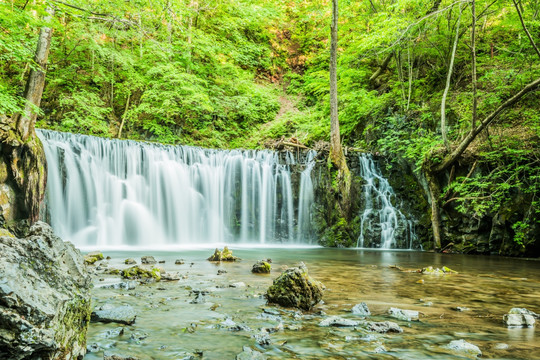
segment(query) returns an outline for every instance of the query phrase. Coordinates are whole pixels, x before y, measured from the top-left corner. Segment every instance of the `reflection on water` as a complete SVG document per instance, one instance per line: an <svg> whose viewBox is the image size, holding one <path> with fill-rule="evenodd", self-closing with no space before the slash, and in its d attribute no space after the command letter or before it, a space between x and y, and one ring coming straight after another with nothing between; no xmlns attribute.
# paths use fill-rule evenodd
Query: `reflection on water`
<svg viewBox="0 0 540 360"><path fill-rule="evenodd" d="M537 328L521 329L507 329L502 323L502 317L512 307L524 307L540 313L540 261L410 252L329 249L316 248L312 249L237 249L234 254L243 258L241 262L216 264L205 261L211 250L187 250L176 252L112 252L104 254L111 256L110 266L120 267L126 257L138 258L142 255L153 255L160 260L165 260L164 270L177 271L188 277L176 282L139 285L134 291L94 289L95 304L131 304L139 313L135 325L126 328L125 336L107 339L102 335L106 331L117 326L110 324L91 324L88 343L97 343L110 352L137 356L142 359L181 359L188 353L202 351L204 359L234 359L244 345L257 349L272 359L461 359L441 346L457 339L464 339L480 347L484 358L509 359L540 359L540 349ZM260 328L277 326L278 321L259 318L266 301L261 296L285 266L291 266L302 260L308 265L310 275L327 285L323 304L317 308L327 314L355 318L348 310L358 302L366 302L376 321L395 320L404 330L403 334L369 334L359 328L323 328L316 326L324 316L313 313L300 319L291 312L280 315L286 329L270 334L272 344L264 348L257 345L253 335L260 332ZM385 314L390 306L421 311L420 321L409 323L391 319ZM445 265L460 273L452 275L432 276L400 271L390 265L396 265L403 269L416 269L428 266L441 267ZM272 275L255 275L250 272L253 262L263 258L272 258ZM252 331L231 331L215 327L228 317L237 323L247 325ZM191 304L191 289L208 289L207 303ZM129 338L133 332L148 333L148 338L138 341ZM103 351L89 354L84 359L103 359ZM243 288L229 288L230 283L243 282L248 286ZM102 281L96 280L96 285L119 279L104 276ZM452 309L457 306L467 307L471 311L459 312ZM173 265L176 258L184 258L185 265ZM510 348L497 350L501 343L508 344ZM225 274L217 275L217 270L226 270Z"/></svg>

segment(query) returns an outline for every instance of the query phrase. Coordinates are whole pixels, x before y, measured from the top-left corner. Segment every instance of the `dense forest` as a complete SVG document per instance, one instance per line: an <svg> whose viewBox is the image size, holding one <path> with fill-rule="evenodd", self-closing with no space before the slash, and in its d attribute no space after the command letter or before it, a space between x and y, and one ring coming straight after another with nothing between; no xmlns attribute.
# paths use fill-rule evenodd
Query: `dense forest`
<svg viewBox="0 0 540 360"><path fill-rule="evenodd" d="M330 109L329 82L331 1L274 0L234 1L230 0L72 1L32 1L13 0L0 2L0 113L9 117L25 108L24 89L29 72L39 66L33 59L40 29L49 26L53 33L37 127L107 137L221 148L273 148L284 142L318 150L328 150L330 137ZM432 222L439 224L438 209L452 206L452 211L474 219L496 214L511 225L513 243L523 250L533 246L540 233L540 104L538 100L540 79L540 0L469 1L425 0L392 0L344 1L340 2L337 63L339 121L344 149L364 150L405 159L428 181L432 205ZM441 248L440 236L434 226L435 246Z"/></svg>

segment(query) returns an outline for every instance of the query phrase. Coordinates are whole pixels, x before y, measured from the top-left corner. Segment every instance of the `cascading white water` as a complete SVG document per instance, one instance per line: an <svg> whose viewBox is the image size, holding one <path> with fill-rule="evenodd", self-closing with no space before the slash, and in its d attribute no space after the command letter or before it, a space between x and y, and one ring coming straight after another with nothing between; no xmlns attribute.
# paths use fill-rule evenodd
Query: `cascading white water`
<svg viewBox="0 0 540 360"><path fill-rule="evenodd" d="M360 168L360 175L365 182L363 187L364 201L364 209L360 216L360 235L357 242L357 247L379 247L383 249L387 249L396 248L399 241L403 247L411 249L416 238L413 221L407 219L403 213L391 203L395 198L395 194L387 179L383 177L380 171L369 154L362 154L359 156Z"/></svg>
<svg viewBox="0 0 540 360"><path fill-rule="evenodd" d="M278 153L269 151L214 150L183 146L170 146L130 141L105 139L88 136L39 130L38 134L43 143L48 163L48 189L47 201L51 224L59 236L80 246L147 246L222 243L228 242L261 243L273 242L290 243L309 243L312 239L302 234L311 234L309 218L313 199L313 185L310 178L313 156L309 157L301 182L299 204L294 205L290 166L294 164L294 157L290 154L281 162ZM295 207L302 218L296 225Z"/></svg>

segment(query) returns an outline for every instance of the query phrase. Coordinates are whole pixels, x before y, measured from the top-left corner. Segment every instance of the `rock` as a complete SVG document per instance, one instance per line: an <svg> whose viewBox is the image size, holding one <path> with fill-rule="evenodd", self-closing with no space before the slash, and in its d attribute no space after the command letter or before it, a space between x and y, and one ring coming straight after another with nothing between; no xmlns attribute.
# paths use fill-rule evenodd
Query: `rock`
<svg viewBox="0 0 540 360"><path fill-rule="evenodd" d="M156 264L157 262L153 256L145 256L141 257L141 262L142 264L151 265Z"/></svg>
<svg viewBox="0 0 540 360"><path fill-rule="evenodd" d="M389 308L388 312L390 316L400 320L406 321L410 321L419 320L419 313L418 311L408 310L404 310L396 308Z"/></svg>
<svg viewBox="0 0 540 360"><path fill-rule="evenodd" d="M131 325L135 322L136 314L132 306L126 305L125 306L113 307L105 306L91 313L91 319L92 321L108 323L113 322L122 324Z"/></svg>
<svg viewBox="0 0 540 360"><path fill-rule="evenodd" d="M266 360L267 358L265 355L258 351L252 349L246 346L243 347L243 352L239 354L236 356L236 360Z"/></svg>
<svg viewBox="0 0 540 360"><path fill-rule="evenodd" d="M505 343L499 343L494 346L495 351L496 350L504 350L509 349L509 345Z"/></svg>
<svg viewBox="0 0 540 360"><path fill-rule="evenodd" d="M455 273L457 274L458 272L451 269L445 266L442 267L442 269L436 268L431 267L433 266L429 266L429 267L421 269L419 272L423 273L421 274L438 275L442 275L451 273Z"/></svg>
<svg viewBox="0 0 540 360"><path fill-rule="evenodd" d="M522 314L511 313L503 315L503 320L507 326L508 327L533 327L535 322L535 318L531 315L527 314Z"/></svg>
<svg viewBox="0 0 540 360"><path fill-rule="evenodd" d="M101 347L97 343L94 343L87 345L87 351L88 353L92 353L101 351Z"/></svg>
<svg viewBox="0 0 540 360"><path fill-rule="evenodd" d="M251 273L260 273L269 274L271 270L271 264L263 260L261 260L254 264L251 271L253 272Z"/></svg>
<svg viewBox="0 0 540 360"><path fill-rule="evenodd" d="M220 270L222 269L218 270L217 275L221 275L227 273L227 271L225 270Z"/></svg>
<svg viewBox="0 0 540 360"><path fill-rule="evenodd" d="M242 324L238 324L231 319L232 318L227 318L227 319L219 324L220 329L221 328L226 328L227 330L235 332L240 331L251 331L251 329L247 326Z"/></svg>
<svg viewBox="0 0 540 360"><path fill-rule="evenodd" d="M381 333L402 333L403 331L401 327L397 324L393 322L387 321L383 321L385 322L366 322L365 325L367 325L367 329L374 332Z"/></svg>
<svg viewBox="0 0 540 360"><path fill-rule="evenodd" d="M222 251L216 248L214 254L207 259L207 260L212 261L235 261L240 259L232 255L232 251L229 250L227 246L226 245Z"/></svg>
<svg viewBox="0 0 540 360"><path fill-rule="evenodd" d="M512 308L509 312L509 314L520 314L529 315L537 319L539 319L540 318L540 314L537 314L525 308Z"/></svg>
<svg viewBox="0 0 540 360"><path fill-rule="evenodd" d="M180 280L180 276L178 272L168 272L161 274L161 280L164 281L175 281Z"/></svg>
<svg viewBox="0 0 540 360"><path fill-rule="evenodd" d="M164 260L159 260L158 263L163 264L167 261Z"/></svg>
<svg viewBox="0 0 540 360"><path fill-rule="evenodd" d="M86 336L90 314L90 293L91 279L87 272L82 254L70 243L64 242L54 234L50 226L42 222L37 222L30 228L26 238L20 239L7 236L0 237L0 359L75 359L86 354Z"/></svg>
<svg viewBox="0 0 540 360"><path fill-rule="evenodd" d="M322 320L319 324L319 326L324 327L332 326L339 327L351 327L358 326L360 323L357 321L346 319L336 316L332 316Z"/></svg>
<svg viewBox="0 0 540 360"><path fill-rule="evenodd" d="M139 358L131 356L126 356L113 354L105 353L103 359L106 360L139 360Z"/></svg>
<svg viewBox="0 0 540 360"><path fill-rule="evenodd" d="M120 336L124 334L124 328L122 327L118 327L113 329L108 330L101 335L106 338L112 338Z"/></svg>
<svg viewBox="0 0 540 360"><path fill-rule="evenodd" d="M175 265L183 265L185 263L184 260L185 259L178 259L176 260L175 261Z"/></svg>
<svg viewBox="0 0 540 360"><path fill-rule="evenodd" d="M101 285L103 286L99 286L96 288L107 289L115 289L132 290L136 288L137 283L134 281L126 281L128 282L123 282L111 284Z"/></svg>
<svg viewBox="0 0 540 360"><path fill-rule="evenodd" d="M136 260L132 258L127 258L129 259L125 259L124 263L127 265L133 265L137 264Z"/></svg>
<svg viewBox="0 0 540 360"><path fill-rule="evenodd" d="M323 294L323 284L309 277L307 268L302 262L299 267L290 268L284 271L278 278L274 280L273 285L269 287L266 296L269 303L274 303L286 307L295 307L305 310L309 310L321 301Z"/></svg>
<svg viewBox="0 0 540 360"><path fill-rule="evenodd" d="M366 303L362 302L362 303L355 305L351 310L352 313L356 315L365 316L370 316L371 314L369 308L368 308Z"/></svg>
<svg viewBox="0 0 540 360"><path fill-rule="evenodd" d="M131 279L150 280L161 281L161 274L158 268L147 268L140 266L134 266L120 271L123 278Z"/></svg>
<svg viewBox="0 0 540 360"><path fill-rule="evenodd" d="M85 263L91 265L95 263L100 260L103 260L104 258L103 254L100 252L90 252L84 256L84 259Z"/></svg>
<svg viewBox="0 0 540 360"><path fill-rule="evenodd" d="M476 345L469 343L466 341L462 339L458 340L454 340L444 347L457 353L465 355L477 357L482 355L482 353L480 349Z"/></svg>
<svg viewBox="0 0 540 360"><path fill-rule="evenodd" d="M206 302L206 295L210 294L209 293L208 291L202 290L192 290L190 293L195 295L195 298L191 301L189 302L192 304L202 304Z"/></svg>
<svg viewBox="0 0 540 360"><path fill-rule="evenodd" d="M271 340L269 334L265 331L263 331L259 333L254 335L255 341L256 341L258 345L262 346L264 346L262 347L271 345Z"/></svg>
<svg viewBox="0 0 540 360"><path fill-rule="evenodd" d="M135 341L138 342L139 342L147 338L148 336L148 334L146 333L135 332L130 335L130 339Z"/></svg>
<svg viewBox="0 0 540 360"><path fill-rule="evenodd" d="M470 308L465 307L461 307L460 306L453 308L455 311L461 312L470 311Z"/></svg>
<svg viewBox="0 0 540 360"><path fill-rule="evenodd" d="M242 288L246 287L246 284L243 282L237 282L230 284L229 287L236 288Z"/></svg>

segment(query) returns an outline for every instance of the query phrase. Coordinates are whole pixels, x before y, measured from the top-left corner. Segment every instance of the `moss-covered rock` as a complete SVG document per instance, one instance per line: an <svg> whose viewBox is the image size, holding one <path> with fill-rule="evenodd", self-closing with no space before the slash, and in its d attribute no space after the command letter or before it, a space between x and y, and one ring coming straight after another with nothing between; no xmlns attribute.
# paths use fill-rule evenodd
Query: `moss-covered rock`
<svg viewBox="0 0 540 360"><path fill-rule="evenodd" d="M123 278L130 279L148 280L161 281L161 276L160 269L154 267L150 268L146 268L141 266L134 266L129 268L121 270L121 275Z"/></svg>
<svg viewBox="0 0 540 360"><path fill-rule="evenodd" d="M289 268L279 276L267 290L266 297L269 303L274 303L286 307L292 307L305 310L309 310L322 300L324 286L320 282L313 279L308 275L308 269L302 262L299 267Z"/></svg>
<svg viewBox="0 0 540 360"><path fill-rule="evenodd" d="M216 248L214 254L207 259L209 261L235 261L239 260L239 258L232 255L232 251L228 249L228 248L226 245L222 251Z"/></svg>
<svg viewBox="0 0 540 360"><path fill-rule="evenodd" d="M271 271L271 264L266 261L262 260L254 264L252 268L252 273L258 273L269 274Z"/></svg>

